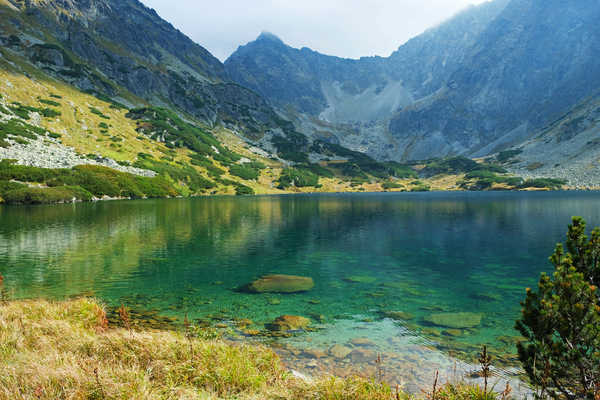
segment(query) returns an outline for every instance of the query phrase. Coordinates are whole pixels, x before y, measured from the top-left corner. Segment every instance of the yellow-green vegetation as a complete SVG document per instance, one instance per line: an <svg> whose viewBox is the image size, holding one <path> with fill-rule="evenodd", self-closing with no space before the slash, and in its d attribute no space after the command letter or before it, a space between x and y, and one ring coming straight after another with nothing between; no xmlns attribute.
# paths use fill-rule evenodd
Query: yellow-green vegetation
<svg viewBox="0 0 600 400"><path fill-rule="evenodd" d="M7 302L0 305L0 399L210 399L375 400L409 399L410 397L374 380L359 378L343 379L328 377L306 380L294 377L271 350L262 346L227 342L219 339L201 339L187 332L128 329L109 327L104 309L96 301L86 298L62 302L52 302L41 300ZM435 398L441 400L484 400L501 398L495 394L486 393L480 388L460 384L442 386L436 390Z"/></svg>

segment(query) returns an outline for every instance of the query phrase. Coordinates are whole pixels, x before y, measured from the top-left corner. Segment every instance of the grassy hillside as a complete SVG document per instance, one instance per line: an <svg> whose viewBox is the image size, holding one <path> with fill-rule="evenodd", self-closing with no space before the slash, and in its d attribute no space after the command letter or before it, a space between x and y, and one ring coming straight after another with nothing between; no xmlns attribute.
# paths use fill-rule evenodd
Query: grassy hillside
<svg viewBox="0 0 600 400"><path fill-rule="evenodd" d="M368 378L339 379L331 377L318 377L308 380L293 376L270 349L261 346L227 342L219 339L210 339L210 333L189 325L178 331L165 331L141 328L135 330L116 327L109 324L105 310L96 302L87 298L63 302L31 301L3 302L0 306L0 399L58 399L229 399L248 400L253 399L332 400L383 400L410 399L408 395ZM501 399L500 395L493 393L484 394L482 389L459 384L438 385L436 398L440 400L484 400ZM126 311L121 313L121 325L128 325L129 318ZM429 398L427 394L418 398Z"/></svg>

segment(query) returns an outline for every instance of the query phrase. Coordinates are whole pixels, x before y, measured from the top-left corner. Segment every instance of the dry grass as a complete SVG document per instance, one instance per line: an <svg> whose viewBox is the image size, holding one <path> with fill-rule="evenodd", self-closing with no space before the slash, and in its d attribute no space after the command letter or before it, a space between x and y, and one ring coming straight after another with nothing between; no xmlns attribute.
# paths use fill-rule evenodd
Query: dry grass
<svg viewBox="0 0 600 400"><path fill-rule="evenodd" d="M410 400L410 396L370 380L359 378L342 379L331 377L308 381L294 377L284 368L276 354L266 347L261 346L191 338L183 332L161 331L132 331L109 328L104 310L95 300L83 298L64 302L34 301L17 301L0 304L0 399L228 399L249 400L268 399L317 400ZM464 385L455 386L447 385L439 391L438 399L453 400L491 400L499 398L494 394L482 395L481 389Z"/></svg>
<svg viewBox="0 0 600 400"><path fill-rule="evenodd" d="M292 377L284 368L275 354L265 347L195 339L188 341L183 334L172 332L148 331L131 333L127 330L107 328L103 309L92 299L81 299L65 302L27 301L13 302L0 306L0 399L267 399L390 399L389 388L360 379L349 380L331 379L310 383Z"/></svg>

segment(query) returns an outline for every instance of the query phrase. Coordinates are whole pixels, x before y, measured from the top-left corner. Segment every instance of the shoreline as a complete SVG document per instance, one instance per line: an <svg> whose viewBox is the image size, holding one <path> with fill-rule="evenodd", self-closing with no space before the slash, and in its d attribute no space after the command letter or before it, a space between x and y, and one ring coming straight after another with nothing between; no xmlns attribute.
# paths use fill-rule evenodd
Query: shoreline
<svg viewBox="0 0 600 400"><path fill-rule="evenodd" d="M73 199L72 201L65 201L45 203L6 203L0 196L0 206L16 207L27 206L40 206L103 202L120 201L145 200L197 199L198 198L213 198L220 197L243 198L264 197L316 195L361 194L365 195L372 194L412 194L441 193L547 193L555 193L559 192L568 193L591 193L600 192L600 188L588 189L563 188L558 190L550 189L540 189L534 190L530 189L484 190L466 190L462 189L452 190L409 191L392 191L388 190L378 191L324 191L320 192L312 191L303 191L297 192L293 191L280 193L262 193L250 195L238 195L229 193L203 194L187 196L163 197L145 197L141 198L121 197L115 197L105 196L101 198L94 197L90 200Z"/></svg>

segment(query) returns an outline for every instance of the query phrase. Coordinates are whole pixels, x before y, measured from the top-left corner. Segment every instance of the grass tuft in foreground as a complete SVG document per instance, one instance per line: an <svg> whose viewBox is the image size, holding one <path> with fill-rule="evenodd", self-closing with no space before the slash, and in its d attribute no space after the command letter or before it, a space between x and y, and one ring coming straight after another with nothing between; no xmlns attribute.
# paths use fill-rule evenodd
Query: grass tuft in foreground
<svg viewBox="0 0 600 400"><path fill-rule="evenodd" d="M306 381L292 376L282 365L276 354L266 347L221 341L192 338L184 333L161 331L135 331L109 328L104 309L95 300L80 299L63 302L33 301L17 301L0 304L0 399L291 399L332 400L336 399L375 400L409 399L408 395L398 392L373 380L328 378ZM487 400L497 398L492 394L483 394L481 390L473 387L447 386L436 392L435 399Z"/></svg>

